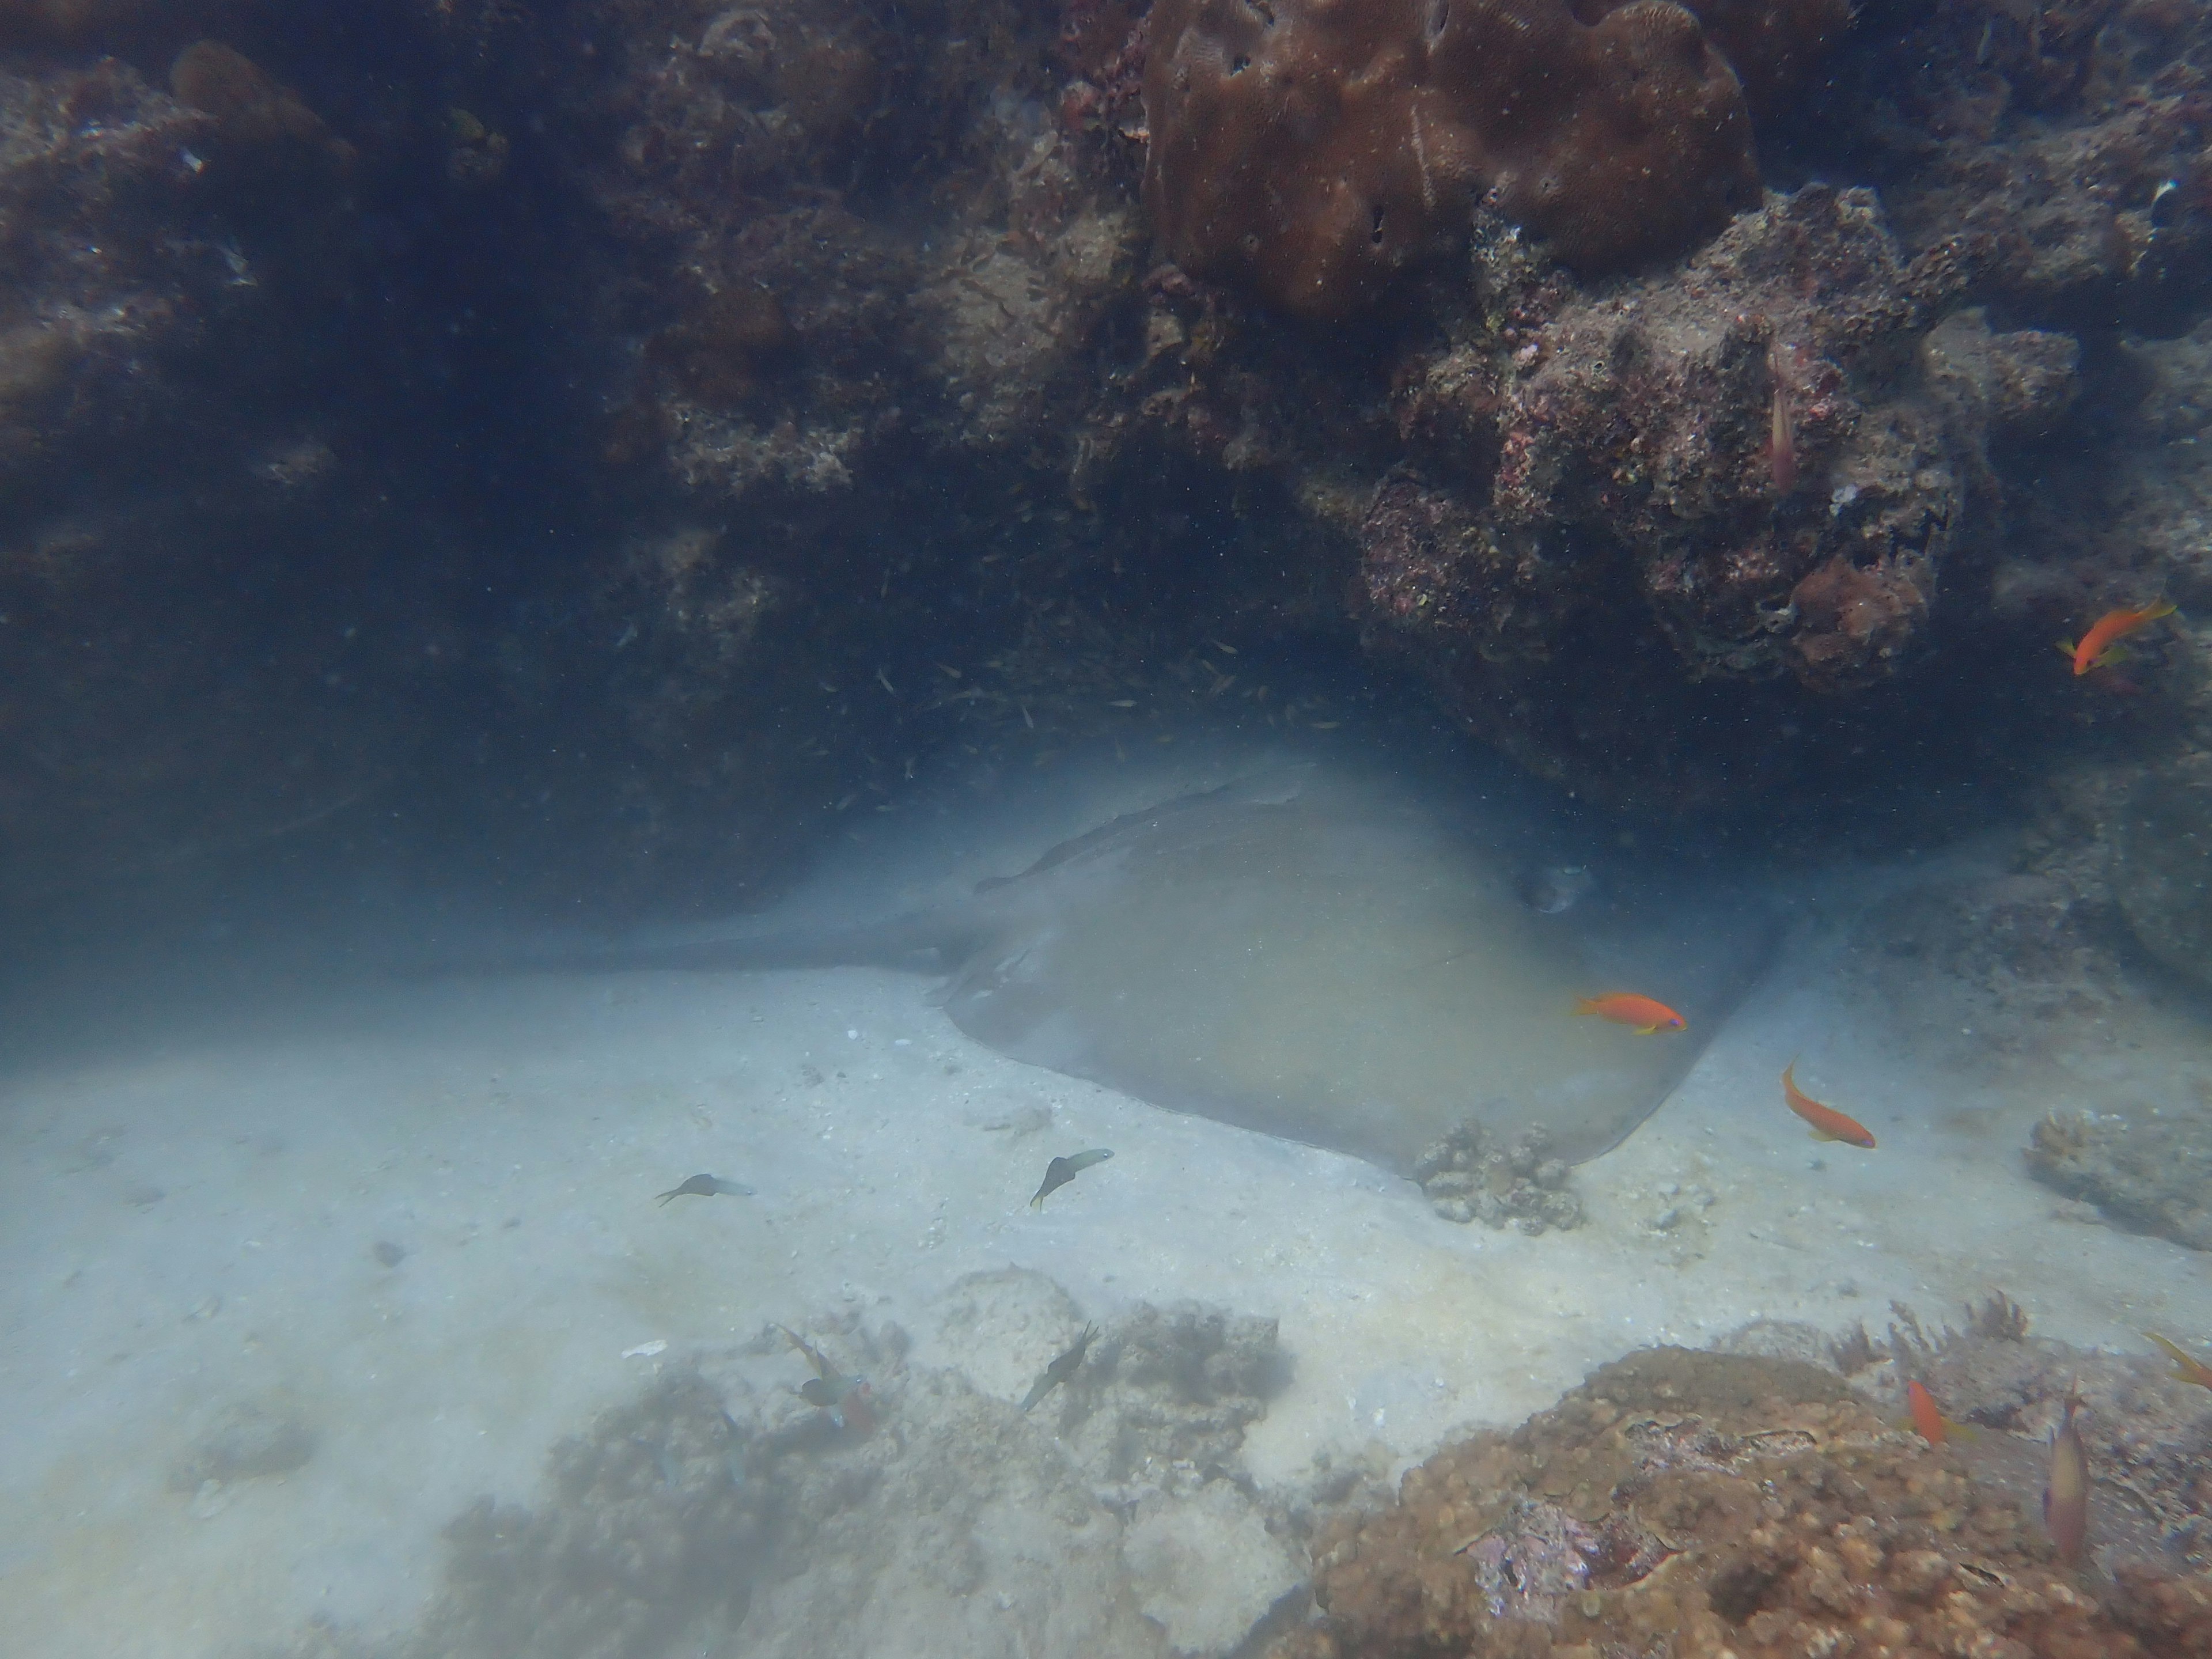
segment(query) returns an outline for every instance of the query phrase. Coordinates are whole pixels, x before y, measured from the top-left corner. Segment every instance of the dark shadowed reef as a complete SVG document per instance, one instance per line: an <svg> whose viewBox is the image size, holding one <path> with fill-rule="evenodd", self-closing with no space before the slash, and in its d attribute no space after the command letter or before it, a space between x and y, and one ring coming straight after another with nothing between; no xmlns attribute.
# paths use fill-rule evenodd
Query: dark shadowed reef
<svg viewBox="0 0 2212 1659"><path fill-rule="evenodd" d="M10 910L52 916L138 878L188 895L238 866L398 872L614 915L771 884L805 839L956 741L1019 759L1190 708L1255 726L1304 722L1282 663L1365 662L1532 771L1626 813L1850 841L1926 835L1898 804L1954 779L2045 823L2049 866L2097 903L2176 855L2147 830L2113 848L2086 798L2191 787L2209 721L2191 610L2205 598L2201 373L2212 302L2212 24L2162 0L2013 9L1992 3L1568 8L1538 0L1412 9L859 0L437 0L301 13L248 0L27 2L0 9L0 811ZM2165 594L2182 605L2125 673L2075 680L2050 647L2112 606ZM2154 931L2182 939L2207 924L2168 900Z"/></svg>

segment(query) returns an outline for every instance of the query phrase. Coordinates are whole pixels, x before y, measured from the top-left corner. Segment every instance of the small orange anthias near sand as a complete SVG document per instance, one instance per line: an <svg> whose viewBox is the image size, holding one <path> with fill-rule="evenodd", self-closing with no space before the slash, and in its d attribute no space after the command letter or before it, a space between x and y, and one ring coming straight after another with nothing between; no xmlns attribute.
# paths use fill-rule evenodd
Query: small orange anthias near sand
<svg viewBox="0 0 2212 1659"><path fill-rule="evenodd" d="M1869 1150L1875 1148L1875 1139L1869 1131L1854 1119L1803 1094L1794 1082L1794 1060L1781 1075L1785 1101L1792 1111L1809 1125L1817 1139L1840 1141Z"/></svg>
<svg viewBox="0 0 2212 1659"><path fill-rule="evenodd" d="M1577 998L1574 1014L1589 1015L1633 1028L1639 1035L1650 1035L1662 1030L1673 1031L1684 1030L1687 1023L1680 1013L1655 999L1632 993L1611 993L1592 997Z"/></svg>
<svg viewBox="0 0 2212 1659"><path fill-rule="evenodd" d="M2057 648L2071 659L2075 676L2081 677L2094 670L2109 668L2126 659L2127 653L2117 643L2158 619L2175 613L2177 607L2170 601L2161 599L2138 608L2118 608L2106 612L2078 641L2060 641Z"/></svg>
<svg viewBox="0 0 2212 1659"><path fill-rule="evenodd" d="M1909 1380L1906 1384L1906 1396L1911 1425L1930 1445L1946 1444L1951 1432L1959 1426L1945 1417L1929 1390L1918 1380Z"/></svg>

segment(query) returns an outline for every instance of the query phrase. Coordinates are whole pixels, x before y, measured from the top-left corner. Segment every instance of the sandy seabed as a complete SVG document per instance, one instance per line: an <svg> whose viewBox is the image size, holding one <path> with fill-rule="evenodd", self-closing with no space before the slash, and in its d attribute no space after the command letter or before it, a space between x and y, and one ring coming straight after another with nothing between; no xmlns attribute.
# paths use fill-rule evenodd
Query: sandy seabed
<svg viewBox="0 0 2212 1659"><path fill-rule="evenodd" d="M2212 1284L2193 1251L2112 1229L2027 1177L2020 1152L2048 1110L2128 1109L2212 1085L2212 1025L2148 999L2083 1015L2026 1047L1910 1030L1844 969L1852 913L1898 875L1859 870L1824 886L1771 969L1669 1101L1624 1145L1576 1172L1586 1224L1534 1237L1439 1219L1413 1186L1355 1160L1182 1115L1005 1059L963 1037L931 1003L928 979L879 970L551 976L389 983L289 1020L142 1032L0 1079L0 1627L21 1653L195 1656L280 1638L312 1621L372 1633L408 1626L438 1586L443 1528L481 1494L530 1502L552 1444L691 1352L837 1319L904 1328L914 1365L951 1369L985 1394L1017 1400L1068 1334L1011 1327L998 1351L946 1310L964 1276L1018 1266L1061 1285L1086 1319L1186 1299L1277 1319L1288 1373L1243 1449L1261 1491L1308 1483L1317 1461L1415 1462L1462 1428L1517 1421L1623 1352L1660 1341L1705 1346L1757 1320L1881 1329L1894 1299L1937 1321L1998 1290L2021 1303L2042 1335L2136 1351L2142 1329L2212 1334ZM1006 868L1142 787L1126 778L1039 796L986 836L907 834L898 860L861 848L881 894L910 896ZM1781 1106L1778 1074L1794 1058L1800 1084L1871 1127L1878 1152L1813 1142ZM1115 1152L1036 1210L1027 1205L1049 1158L1091 1146ZM751 1186L753 1195L654 1200L699 1171Z"/></svg>

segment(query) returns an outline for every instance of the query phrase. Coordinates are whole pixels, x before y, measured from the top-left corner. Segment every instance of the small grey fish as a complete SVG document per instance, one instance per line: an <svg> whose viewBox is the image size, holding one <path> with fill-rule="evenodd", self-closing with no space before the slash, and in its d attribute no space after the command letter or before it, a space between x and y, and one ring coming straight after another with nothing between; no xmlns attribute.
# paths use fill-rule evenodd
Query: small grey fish
<svg viewBox="0 0 2212 1659"><path fill-rule="evenodd" d="M1559 866L1526 873L1520 883L1521 898L1530 908L1542 915L1559 915L1572 908L1595 889L1597 882L1592 872L1585 866Z"/></svg>
<svg viewBox="0 0 2212 1659"><path fill-rule="evenodd" d="M754 1194L754 1188L742 1183L721 1179L709 1174L694 1175L675 1188L657 1195L657 1202L664 1206L675 1197L682 1195L709 1196L721 1194L747 1197Z"/></svg>
<svg viewBox="0 0 2212 1659"><path fill-rule="evenodd" d="M2064 1418L2051 1438L2049 1476L2043 1497L2043 1510L2046 1526L2063 1560L2069 1566L2077 1566L2083 1561L2087 1536L2090 1475L2087 1454L2075 1418L2083 1401L2071 1386L2064 1402Z"/></svg>
<svg viewBox="0 0 2212 1659"><path fill-rule="evenodd" d="M1019 1407L1025 1413L1054 1388L1066 1382L1081 1366L1089 1346L1096 1335L1096 1327L1087 1324L1075 1343L1050 1364L1028 1392Z"/></svg>
<svg viewBox="0 0 2212 1659"><path fill-rule="evenodd" d="M1048 1194L1070 1182L1083 1170L1110 1158L1115 1154L1109 1149L1092 1149L1064 1157L1055 1157L1050 1160L1042 1184L1030 1203L1031 1207L1040 1207Z"/></svg>

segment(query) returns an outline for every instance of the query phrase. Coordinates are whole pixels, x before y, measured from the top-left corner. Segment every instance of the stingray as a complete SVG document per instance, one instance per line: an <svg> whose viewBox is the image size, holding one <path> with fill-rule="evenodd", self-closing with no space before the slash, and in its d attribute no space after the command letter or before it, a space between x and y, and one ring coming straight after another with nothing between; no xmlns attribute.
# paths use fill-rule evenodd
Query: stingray
<svg viewBox="0 0 2212 1659"><path fill-rule="evenodd" d="M537 968L739 970L871 963L942 974L942 1009L967 1036L1012 1059L1097 1083L1160 1106L1345 1152L1403 1174L1433 1142L1469 1120L1508 1138L1540 1128L1556 1157L1581 1163L1614 1147L1666 1099L1765 963L1778 931L1773 915L1755 902L1705 893L1633 864L1605 874L1597 896L1548 915L1522 899L1527 849L1510 835L1475 833L1400 788L1303 765L1132 811L1050 849L1019 874L984 881L968 899L872 922L754 931L684 943L565 952L532 959ZM1686 1030L1648 1036L1572 1012L1575 998L1626 989L1662 999L1686 1016Z"/></svg>

